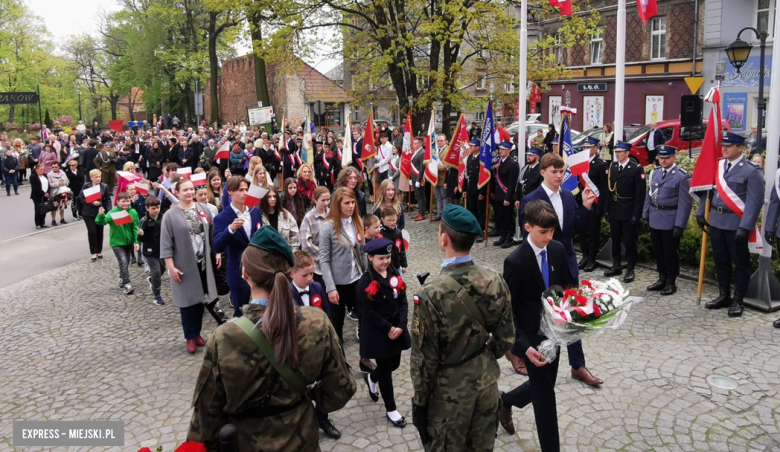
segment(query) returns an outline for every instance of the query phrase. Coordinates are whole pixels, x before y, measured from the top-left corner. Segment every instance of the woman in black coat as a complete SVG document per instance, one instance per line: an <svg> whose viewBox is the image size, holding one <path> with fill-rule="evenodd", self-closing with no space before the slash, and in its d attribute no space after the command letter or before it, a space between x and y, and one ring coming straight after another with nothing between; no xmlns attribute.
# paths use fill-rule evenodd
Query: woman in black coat
<svg viewBox="0 0 780 452"><path fill-rule="evenodd" d="M44 172L44 165L40 163L34 167L29 180L31 187L31 192L30 199L33 201L35 210L34 218L36 229L40 229L47 228L45 221L46 212L42 212L39 208L40 204L44 202L49 197L48 190L48 180Z"/></svg>
<svg viewBox="0 0 780 452"><path fill-rule="evenodd" d="M376 360L376 369L363 377L368 386L370 399L378 401L377 384L384 402L387 417L394 426L402 428L406 425L405 419L398 413L394 395L392 372L399 368L402 351L411 348L411 338L408 331L407 322L408 309L405 284L397 269L390 265L394 243L382 237L369 241L364 247L370 261L369 270L363 274L358 283L358 306L360 313L360 357Z"/></svg>
<svg viewBox="0 0 780 452"><path fill-rule="evenodd" d="M550 123L549 128L544 140L545 149L546 153L553 153L553 139L557 136L557 132L554 125Z"/></svg>
<svg viewBox="0 0 780 452"><path fill-rule="evenodd" d="M107 184L101 183L102 173L99 169L94 169L89 172L90 182L85 183L82 188L78 199L80 211L88 231L88 240L90 251L92 255L92 262L95 262L98 258L102 259L103 237L103 226L95 224L95 220L99 213L101 207L107 212L112 209L110 193ZM87 202L84 191L95 186L100 186L100 198L91 202Z"/></svg>
<svg viewBox="0 0 780 452"><path fill-rule="evenodd" d="M162 166L165 164L165 156L160 146L159 142L154 142L147 155L148 171L148 180L154 182L158 182L162 176L163 170Z"/></svg>
<svg viewBox="0 0 780 452"><path fill-rule="evenodd" d="M74 219L82 219L78 206L77 199L84 183L84 176L79 169L78 161L74 160L68 161L68 167L64 171L68 179L68 186L72 192L72 196L71 209Z"/></svg>

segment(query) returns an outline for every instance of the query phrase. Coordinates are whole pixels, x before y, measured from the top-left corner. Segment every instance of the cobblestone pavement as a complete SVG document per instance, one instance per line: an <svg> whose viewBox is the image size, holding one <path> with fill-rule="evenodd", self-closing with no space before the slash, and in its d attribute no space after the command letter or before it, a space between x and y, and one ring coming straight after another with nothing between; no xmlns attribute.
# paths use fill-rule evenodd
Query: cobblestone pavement
<svg viewBox="0 0 780 452"><path fill-rule="evenodd" d="M748 310L741 319L728 319L724 311L707 311L695 303L695 284L683 280L676 296L660 298L654 294L633 308L623 329L591 338L584 343L588 367L606 383L596 390L570 378L568 365L561 364L556 389L562 447L572 451L609 450L780 450L780 332L770 325L775 316ZM117 267L111 252L95 264L87 259L0 289L0 329L4 332L0 372L0 450L12 449L12 420L125 420L125 447L92 449L136 451L139 447L160 445L169 452L185 439L191 413L190 404L202 354L187 355L178 310L171 305L153 306L143 270L134 266L131 274L136 293L128 297L116 290ZM358 392L345 408L330 415L344 436L338 442L322 437L321 448L327 451L400 451L421 449L413 425L399 431L386 421L381 403L371 403L361 377ZM436 223L406 221L413 239L409 257L412 272L438 272L442 255L436 246ZM497 451L539 450L531 406L523 410L514 409L515 437L500 431L497 438ZM411 421L411 386L408 351L394 377L399 410ZM472 253L476 261L498 270L509 251L479 244ZM500 388L508 391L526 379L512 372L509 362L502 358ZM705 379L712 374L736 379L739 388L729 391L714 389ZM655 273L639 268L636 282L629 285L635 295L645 294L643 288L655 280ZM349 334L345 345L349 360L356 368L358 347L354 334ZM204 322L204 337L213 331L215 324L207 313ZM717 289L707 285L704 298L712 296ZM410 292L417 289L415 278L409 278ZM163 299L171 300L167 287ZM345 328L355 327L348 319Z"/></svg>

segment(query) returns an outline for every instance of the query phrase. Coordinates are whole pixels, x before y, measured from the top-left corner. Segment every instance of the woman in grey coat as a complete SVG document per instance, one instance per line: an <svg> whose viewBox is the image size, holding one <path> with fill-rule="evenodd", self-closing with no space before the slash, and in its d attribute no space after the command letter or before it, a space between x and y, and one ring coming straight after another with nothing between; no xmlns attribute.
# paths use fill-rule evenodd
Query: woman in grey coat
<svg viewBox="0 0 780 452"><path fill-rule="evenodd" d="M160 236L160 258L164 259L171 282L171 291L174 306L179 307L188 353L194 353L200 347L205 346L205 341L200 335L204 310L204 301L207 294L211 300L218 296L214 277L214 270L210 259L213 242L213 217L204 205L194 202L194 185L189 179L182 178L178 183L176 193L180 203L171 207L163 217ZM222 265L218 257L217 266Z"/></svg>

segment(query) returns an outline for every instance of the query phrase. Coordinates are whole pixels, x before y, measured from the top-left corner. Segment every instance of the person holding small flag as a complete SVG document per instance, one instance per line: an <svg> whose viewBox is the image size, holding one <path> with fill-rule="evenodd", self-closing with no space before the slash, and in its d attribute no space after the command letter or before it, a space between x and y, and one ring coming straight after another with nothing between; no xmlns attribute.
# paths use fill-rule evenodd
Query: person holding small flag
<svg viewBox="0 0 780 452"><path fill-rule="evenodd" d="M492 243L495 246L499 246L503 249L510 248L513 242L512 237L514 230L514 208L512 204L515 197L516 181L518 180L519 168L518 164L513 160L508 158L512 147L511 143L504 141L499 144L498 148L500 158L495 169L494 200L494 214L496 229L500 235L500 239Z"/></svg>
<svg viewBox="0 0 780 452"><path fill-rule="evenodd" d="M611 232L613 266L604 272L605 277L617 276L622 274L621 259L621 241L625 249L625 255L628 266L623 281L627 283L633 282L635 276L634 272L638 251L638 233L637 229L642 220L642 212L646 190L645 175L643 167L629 159L629 155L632 145L623 141L618 141L615 146L614 151L615 160L608 170L608 191L604 209L604 216L609 221Z"/></svg>
<svg viewBox="0 0 780 452"><path fill-rule="evenodd" d="M583 152L588 152L590 156L588 179L597 190L597 202L592 206L588 220L588 228L580 235L583 258L578 264L579 268L586 272L595 271L596 263L596 257L600 250L600 236L603 208L606 202L607 186L607 176L608 168L607 164L599 155L599 139L589 136L583 145ZM577 194L578 204L582 205L581 195ZM581 183L582 188L585 189L585 183Z"/></svg>
<svg viewBox="0 0 780 452"><path fill-rule="evenodd" d="M137 234L139 225L139 220L136 211L131 208L131 196L126 192L122 192L117 195L117 205L108 214L102 206L98 210L98 214L95 220L96 225L102 226L109 225L110 245L117 259L119 267L119 288L123 290L126 295L131 295L134 291L130 282L129 266L135 250L138 246Z"/></svg>
<svg viewBox="0 0 780 452"><path fill-rule="evenodd" d="M760 167L743 157L745 138L735 133L725 132L721 141L722 158L718 160L715 191L711 204L710 220L708 225L704 215L705 203L701 202L697 211L697 221L700 227L709 226L710 235L719 288L719 296L704 305L708 309L719 309L729 307L728 317L740 317L743 312L743 299L749 283L752 271L750 260L751 248L760 249L762 242L760 234L755 234L758 216L762 208L764 196L764 175ZM732 299L730 288L733 273L735 277L735 291Z"/></svg>
<svg viewBox="0 0 780 452"><path fill-rule="evenodd" d="M96 219L101 208L104 211L111 209L111 199L109 189L106 184L101 183L102 177L102 173L100 169L93 169L89 172L90 182L85 183L82 188L78 198L79 210L88 231L88 242L90 250L92 262L95 262L98 258L102 258L103 238L103 225L96 224Z"/></svg>
<svg viewBox="0 0 780 452"><path fill-rule="evenodd" d="M645 226L650 230L659 278L655 283L647 287L647 291L659 291L664 297L676 293L676 279L679 274L680 261L679 252L680 240L689 218L693 202L690 192L691 176L683 169L676 165L676 148L666 145L661 145L656 148L660 166L651 172L649 178L649 189L645 198L643 217L645 221Z"/></svg>

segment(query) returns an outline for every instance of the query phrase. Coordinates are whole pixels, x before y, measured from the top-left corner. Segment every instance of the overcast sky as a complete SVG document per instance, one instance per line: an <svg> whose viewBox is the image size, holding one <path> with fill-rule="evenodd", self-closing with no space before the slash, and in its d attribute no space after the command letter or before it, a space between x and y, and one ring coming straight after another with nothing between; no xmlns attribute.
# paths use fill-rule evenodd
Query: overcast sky
<svg viewBox="0 0 780 452"><path fill-rule="evenodd" d="M77 0L73 1L53 0L25 0L35 14L43 18L47 29L52 35L56 43L60 43L69 36L82 33L97 34L98 23L94 18L99 11L113 12L120 9L119 5L113 0ZM335 67L340 61L329 59L319 61L315 59L307 62L323 73ZM237 48L238 55L243 55L252 52L247 38Z"/></svg>

